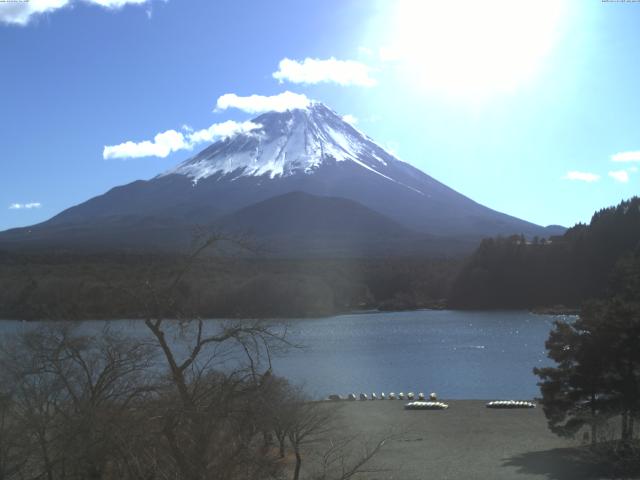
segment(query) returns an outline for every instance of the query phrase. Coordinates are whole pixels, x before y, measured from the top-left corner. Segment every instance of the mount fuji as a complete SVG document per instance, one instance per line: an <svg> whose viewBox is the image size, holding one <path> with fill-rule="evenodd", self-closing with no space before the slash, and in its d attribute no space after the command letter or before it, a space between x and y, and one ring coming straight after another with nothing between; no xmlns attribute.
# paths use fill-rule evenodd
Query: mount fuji
<svg viewBox="0 0 640 480"><path fill-rule="evenodd" d="M263 114L253 120L255 129L219 140L172 169L149 180L140 180L118 187L71 208L38 225L0 232L0 248L39 249L43 248L101 250L120 249L181 250L187 248L195 226L218 230L244 231L269 244L275 252L296 254L431 253L473 248L479 239L487 236L520 234L545 237L563 233L563 227L543 227L487 208L462 195L388 152L323 104L315 102L304 108Z"/></svg>

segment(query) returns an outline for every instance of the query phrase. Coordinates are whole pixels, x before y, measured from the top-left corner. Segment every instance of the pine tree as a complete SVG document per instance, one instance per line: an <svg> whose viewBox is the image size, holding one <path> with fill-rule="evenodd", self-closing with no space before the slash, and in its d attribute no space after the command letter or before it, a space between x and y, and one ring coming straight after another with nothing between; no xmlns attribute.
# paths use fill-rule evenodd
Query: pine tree
<svg viewBox="0 0 640 480"><path fill-rule="evenodd" d="M535 368L533 372L541 378L540 386L542 395L542 405L551 431L561 436L573 436L586 425L590 428L592 445L597 441L597 427L606 417L607 403L605 367L599 355L598 347L588 326L579 321L573 323L557 321L545 345L548 350L548 356L557 363L557 367Z"/></svg>
<svg viewBox="0 0 640 480"><path fill-rule="evenodd" d="M589 303L584 306L579 319L574 322L557 322L546 343L549 357L557 363L557 367L537 368L533 372L541 378L542 405L551 430L558 435L572 436L585 426L590 426L592 444L597 441L597 425L615 416L621 420L620 439L625 443L633 440L634 422L640 413L640 315L640 303L619 296L610 300Z"/></svg>

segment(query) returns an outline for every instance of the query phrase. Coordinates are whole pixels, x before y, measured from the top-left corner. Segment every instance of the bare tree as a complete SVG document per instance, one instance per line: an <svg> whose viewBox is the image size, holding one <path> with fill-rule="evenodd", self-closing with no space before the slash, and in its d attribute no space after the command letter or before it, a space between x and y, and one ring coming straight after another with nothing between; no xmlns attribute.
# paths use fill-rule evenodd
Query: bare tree
<svg viewBox="0 0 640 480"><path fill-rule="evenodd" d="M160 414L163 435L170 455L181 478L192 480L216 478L251 478L258 472L273 471L276 462L266 460L256 443L263 433L257 401L264 386L262 379L271 367L271 351L285 345L285 329L276 329L262 321L206 321L183 310L177 299L182 280L196 260L205 250L230 241L227 236L211 236L196 249L166 289L160 291L148 281L146 308L148 313L144 321L160 350L168 371L164 409ZM231 239L235 245L245 246L239 240Z"/></svg>
<svg viewBox="0 0 640 480"><path fill-rule="evenodd" d="M89 480L221 480L282 478L286 469L285 448L287 441L295 454L294 479L300 478L304 447L327 441L334 409L309 399L299 390L271 373L271 356L277 350L289 347L285 328L257 320L206 321L194 314L185 298L182 280L203 250L229 239L212 236L192 254L170 282L159 285L146 281L143 294L135 293L146 312L143 322L149 335L142 339L131 339L109 329L87 336L76 324L60 323L34 329L7 342L0 351L0 479ZM347 445L336 440L326 455L324 471L332 474L339 445ZM366 455L340 474L345 478L360 470L370 456ZM273 432L278 440L278 449L271 448L270 436Z"/></svg>
<svg viewBox="0 0 640 480"><path fill-rule="evenodd" d="M333 418L333 409L328 406L321 403L308 400L302 394L298 394L296 400L292 404L287 407L288 413L290 420L287 429L287 435L293 449L295 456L295 467L293 476L293 480L298 480L300 476L300 472L302 464L302 450L303 446L311 442L317 442L320 436L330 431Z"/></svg>
<svg viewBox="0 0 640 480"><path fill-rule="evenodd" d="M386 443L397 437L397 435L391 435L381 439L372 446L365 442L359 442L357 436L352 436L329 440L329 446L321 453L320 468L310 476L314 480L347 480L352 478L359 474L368 474L382 471L379 469L373 469L367 468L367 464L379 453Z"/></svg>
<svg viewBox="0 0 640 480"><path fill-rule="evenodd" d="M19 428L21 428L15 418L14 411L15 407L12 393L3 391L0 395L0 480L6 480L17 478L19 473L27 462L29 454Z"/></svg>
<svg viewBox="0 0 640 480"><path fill-rule="evenodd" d="M339 414L341 406L333 402L312 401L299 388L288 386L283 400L279 405L275 419L281 419L277 426L285 432L295 456L292 480L299 480L302 476L303 455L309 456L309 467L304 477L314 480L346 480L363 473L379 472L379 469L367 469L367 465L380 451L387 442L401 436L398 434L386 436L373 445L366 441L361 440L359 435L343 435Z"/></svg>
<svg viewBox="0 0 640 480"><path fill-rule="evenodd" d="M140 401L153 390L146 379L151 361L151 353L146 346L107 331L92 337L80 335L75 328L66 323L51 327L46 327L18 336L2 353L3 385L14 385L12 393L13 400L12 421L19 425L24 445L29 445L28 461L24 468L34 477L55 478L106 478L110 464L117 462L117 439L123 431L132 428L128 418L131 405Z"/></svg>

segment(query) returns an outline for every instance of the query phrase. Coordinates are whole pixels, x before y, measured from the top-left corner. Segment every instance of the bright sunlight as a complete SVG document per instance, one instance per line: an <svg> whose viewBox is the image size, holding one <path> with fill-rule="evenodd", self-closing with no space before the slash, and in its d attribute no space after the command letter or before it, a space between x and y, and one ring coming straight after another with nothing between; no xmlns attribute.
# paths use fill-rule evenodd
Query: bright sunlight
<svg viewBox="0 0 640 480"><path fill-rule="evenodd" d="M405 0L397 3L387 17L392 19L389 37L379 51L380 59L385 62L397 62L411 83L415 83L418 88L466 98L482 98L498 92L511 91L531 79L542 66L557 39L563 16L563 7L561 3L552 1L524 2L509 0L476 1L466 0L452 2L438 1Z"/></svg>

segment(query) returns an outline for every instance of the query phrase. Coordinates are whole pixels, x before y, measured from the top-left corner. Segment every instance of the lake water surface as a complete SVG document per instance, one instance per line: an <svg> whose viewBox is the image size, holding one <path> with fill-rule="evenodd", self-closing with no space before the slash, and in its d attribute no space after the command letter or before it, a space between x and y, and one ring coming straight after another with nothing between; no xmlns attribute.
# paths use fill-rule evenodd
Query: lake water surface
<svg viewBox="0 0 640 480"><path fill-rule="evenodd" d="M318 396L325 396L330 393L422 391L426 393L434 391L442 398L460 399L529 398L539 395L536 376L531 372L534 367L552 364L547 358L544 345L555 317L519 311L466 312L444 310L345 315L321 319L298 320L290 326L291 339L309 347L303 352L291 352L286 358L275 359L275 370L281 374L306 385L308 391Z"/></svg>
<svg viewBox="0 0 640 480"><path fill-rule="evenodd" d="M397 392L437 392L440 398L461 399L527 399L540 395L532 369L536 366L548 365L544 343L556 317L519 311L464 312L460 311L426 311L363 313L315 319L288 320L288 339L306 348L290 350L286 355L274 359L274 372L302 385L314 397L325 397L329 394ZM136 335L146 331L140 321L111 321ZM0 332L5 333L27 328L25 322L0 322ZM105 322L84 322L83 328L98 330Z"/></svg>

